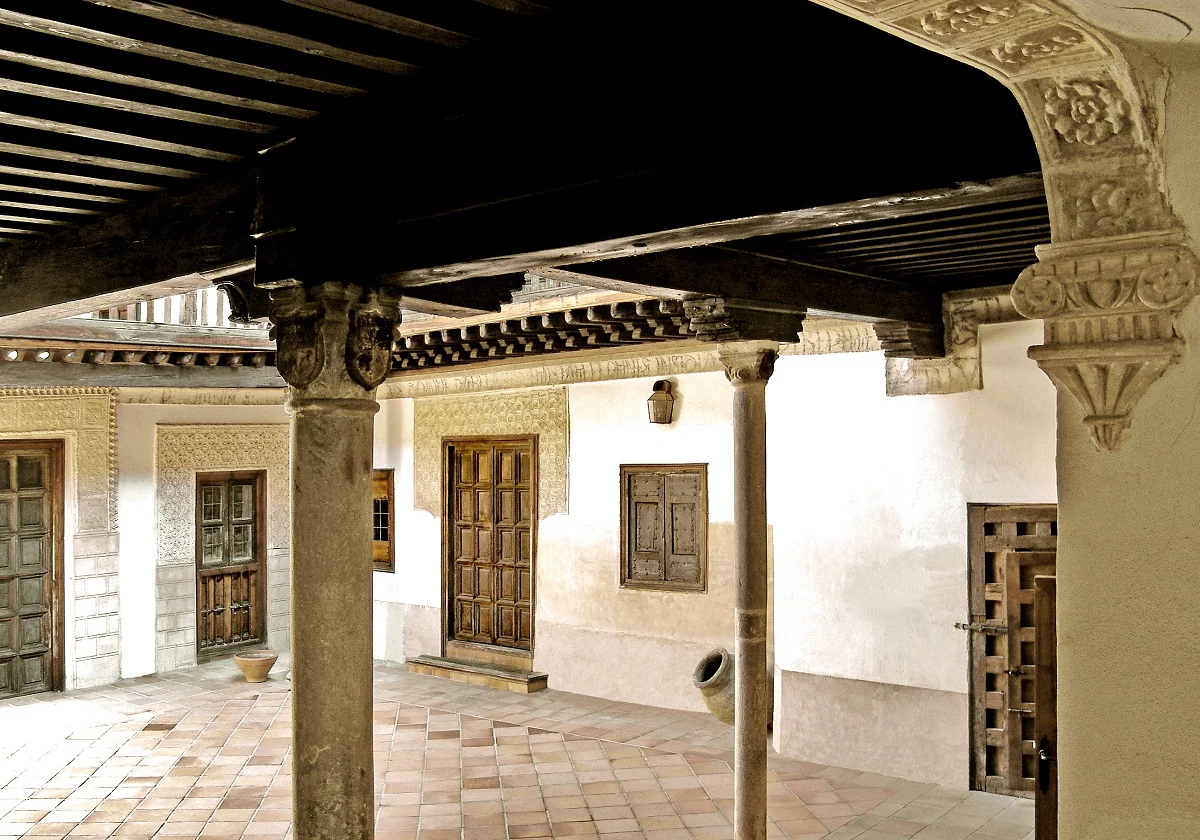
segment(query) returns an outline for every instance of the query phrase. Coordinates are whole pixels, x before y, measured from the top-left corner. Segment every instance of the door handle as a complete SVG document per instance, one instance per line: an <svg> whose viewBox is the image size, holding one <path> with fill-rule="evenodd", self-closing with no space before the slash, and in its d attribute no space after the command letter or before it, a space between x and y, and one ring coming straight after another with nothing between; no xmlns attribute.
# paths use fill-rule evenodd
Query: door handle
<svg viewBox="0 0 1200 840"><path fill-rule="evenodd" d="M1050 765L1053 758L1053 750L1050 742L1047 736L1043 735L1039 742L1038 757L1038 787L1040 792L1044 794L1048 793L1050 785Z"/></svg>

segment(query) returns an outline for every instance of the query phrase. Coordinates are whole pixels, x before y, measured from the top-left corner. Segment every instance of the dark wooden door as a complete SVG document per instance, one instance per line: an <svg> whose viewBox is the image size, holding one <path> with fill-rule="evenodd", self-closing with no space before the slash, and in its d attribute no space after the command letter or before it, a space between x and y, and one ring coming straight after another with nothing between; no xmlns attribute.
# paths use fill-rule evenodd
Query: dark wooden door
<svg viewBox="0 0 1200 840"><path fill-rule="evenodd" d="M245 473L201 473L197 478L196 524L197 566L197 652L199 657L208 657L266 642L265 607L265 478L262 472Z"/></svg>
<svg viewBox="0 0 1200 840"><path fill-rule="evenodd" d="M1057 780L1057 648L1056 621L1056 576L1040 576L1035 579L1035 620L1037 628L1037 705L1035 721L1035 737L1037 744L1037 784L1035 794L1035 840L1057 840L1058 793Z"/></svg>
<svg viewBox="0 0 1200 840"><path fill-rule="evenodd" d="M448 489L447 500L449 575L447 598L450 608L448 638L458 642L499 646L524 651L531 651L533 626L533 570L536 505L536 487L534 445L531 439L454 441L447 444Z"/></svg>
<svg viewBox="0 0 1200 840"><path fill-rule="evenodd" d="M967 625L971 630L971 782L974 789L1033 798L1037 779L1037 745L1035 734L1037 707L1037 630L1035 620L1035 577L1054 574L1057 533L1057 508L1052 505L976 505L969 509L970 620Z"/></svg>
<svg viewBox="0 0 1200 840"><path fill-rule="evenodd" d="M0 444L0 698L41 692L61 687L62 487L61 442Z"/></svg>

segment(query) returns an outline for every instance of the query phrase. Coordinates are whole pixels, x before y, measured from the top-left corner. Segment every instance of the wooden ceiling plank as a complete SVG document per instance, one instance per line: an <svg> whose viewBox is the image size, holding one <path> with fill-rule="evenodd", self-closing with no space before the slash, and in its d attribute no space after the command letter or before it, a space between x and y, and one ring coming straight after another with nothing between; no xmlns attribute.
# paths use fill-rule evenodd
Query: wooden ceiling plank
<svg viewBox="0 0 1200 840"><path fill-rule="evenodd" d="M211 15L153 0L84 0L95 5L146 16L157 20L209 32L277 46L379 72L397 75L409 73L418 68L411 64L390 58L363 53L279 31Z"/></svg>
<svg viewBox="0 0 1200 840"><path fill-rule="evenodd" d="M41 235L46 232L40 231L34 231L18 228L13 228L0 226L0 234L22 237L35 237Z"/></svg>
<svg viewBox="0 0 1200 840"><path fill-rule="evenodd" d="M891 231L916 227L930 227L939 225L944 220L923 218L907 221L894 221L884 220L870 223L878 226L870 228L850 224L827 231L819 231L796 238L796 241L804 242L845 237L868 237L880 230L887 230ZM1041 201L1016 206L988 208L982 211L961 213L955 213L947 218L955 221L980 218L992 218L1015 213L1028 214L1043 218L1047 216L1048 212L1043 197ZM929 212L937 212L936 208L931 208Z"/></svg>
<svg viewBox="0 0 1200 840"><path fill-rule="evenodd" d="M141 41L111 33L0 8L0 24L85 43L215 71L338 96L360 95L366 91L355 87L213 56L189 50Z"/></svg>
<svg viewBox="0 0 1200 840"><path fill-rule="evenodd" d="M242 158L238 155L179 143L160 140L154 138L111 131L44 118L0 111L0 124L10 125L85 139L151 149L205 159L226 162L234 162Z"/></svg>
<svg viewBox="0 0 1200 840"><path fill-rule="evenodd" d="M0 48L0 58L33 67L176 95L188 98L277 115L290 118L305 119L317 116L317 111L249 97L232 95L146 77L116 72L90 66Z"/></svg>
<svg viewBox="0 0 1200 840"><path fill-rule="evenodd" d="M847 254L906 247L911 244L925 244L985 237L991 232L1001 232L1010 233L1049 230L1049 220L1045 217L1029 219L1026 223L1000 226L996 225L971 225L949 226L931 232L937 235L923 236L918 233L909 233L860 239L846 245L839 243L833 244L823 243L813 246L812 250L825 254ZM961 233L953 233L953 231L966 231ZM856 244L860 242L869 244Z"/></svg>
<svg viewBox="0 0 1200 840"><path fill-rule="evenodd" d="M1032 255L1032 249L1037 245L1046 243L1044 237L1023 235L1008 237L997 237L982 243L971 245L961 244L949 247L898 249L896 254L873 255L869 258L860 258L860 262L873 265L903 260L908 261L916 258L935 257L942 255L954 255L975 252L984 252L1012 247L1027 247ZM830 254L830 257L839 256Z"/></svg>
<svg viewBox="0 0 1200 840"><path fill-rule="evenodd" d="M71 152L55 149L0 141L0 152L51 160L67 162L176 178L196 178L200 173L196 171L101 156Z"/></svg>
<svg viewBox="0 0 1200 840"><path fill-rule="evenodd" d="M115 189L142 192L149 192L162 190L160 186L104 178L29 167L15 166L7 164L0 164L0 175L12 175ZM110 200L96 197L87 200ZM120 199L123 203L126 199Z"/></svg>
<svg viewBox="0 0 1200 840"><path fill-rule="evenodd" d="M113 110L128 113L207 125L215 127L258 134L264 134L275 130L276 126L212 114L80 91L69 88L38 84L7 78L0 78L0 90L9 92Z"/></svg>
<svg viewBox="0 0 1200 840"><path fill-rule="evenodd" d="M1029 249L1022 248L1005 251L998 251L990 254L959 258L948 257L938 260L923 261L891 267L889 271L913 274L931 273L938 268L968 264L973 265L991 262L1008 261L1022 261L1027 265L1032 264L1037 258L1030 255Z"/></svg>

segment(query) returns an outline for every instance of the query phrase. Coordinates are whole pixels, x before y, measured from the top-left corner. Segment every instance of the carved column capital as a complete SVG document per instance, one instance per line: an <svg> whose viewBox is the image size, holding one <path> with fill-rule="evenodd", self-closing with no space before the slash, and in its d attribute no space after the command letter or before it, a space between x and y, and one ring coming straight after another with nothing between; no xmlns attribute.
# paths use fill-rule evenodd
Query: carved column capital
<svg viewBox="0 0 1200 840"><path fill-rule="evenodd" d="M1184 343L1175 330L1175 315L1195 298L1199 263L1178 232L1158 232L1102 238L1038 247L1039 262L1021 272L1012 292L1014 306L1022 316L1045 320L1045 344L1031 348L1029 354L1056 384L1071 392L1087 412L1085 419L1098 450L1116 451L1130 425L1132 409L1151 384L1182 356Z"/></svg>
<svg viewBox="0 0 1200 840"><path fill-rule="evenodd" d="M293 287L273 291L271 311L277 345L277 366L280 373L294 390L292 399L368 399L390 373L394 330L401 323L398 299L385 291L330 281L314 287Z"/></svg>
<svg viewBox="0 0 1200 840"><path fill-rule="evenodd" d="M780 347L778 343L769 341L745 341L743 342L731 342L721 345L718 351L718 356L725 369L728 380L735 386L739 386L757 383L765 385L773 372L775 362L778 356Z"/></svg>

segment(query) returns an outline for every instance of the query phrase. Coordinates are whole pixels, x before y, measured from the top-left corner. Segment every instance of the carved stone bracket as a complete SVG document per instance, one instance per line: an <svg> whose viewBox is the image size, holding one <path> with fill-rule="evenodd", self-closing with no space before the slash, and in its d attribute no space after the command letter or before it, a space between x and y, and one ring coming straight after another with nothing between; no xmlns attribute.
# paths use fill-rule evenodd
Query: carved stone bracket
<svg viewBox="0 0 1200 840"><path fill-rule="evenodd" d="M276 325L277 367L284 379L305 397L331 399L358 399L366 396L384 382L389 372L395 331L401 319L397 298L386 291L333 282L310 288L295 287L273 291L271 316Z"/></svg>
<svg viewBox="0 0 1200 840"><path fill-rule="evenodd" d="M959 393L983 388L982 357L979 340L979 325L1018 321L1022 319L1013 307L1009 286L967 290L943 295L943 313L946 341L945 358L925 359L889 358L885 360L886 392L888 396L904 396Z"/></svg>
<svg viewBox="0 0 1200 840"><path fill-rule="evenodd" d="M1022 272L1012 292L1016 310L1028 318L1046 319L1046 343L1030 349L1029 354L1057 385L1069 391L1085 409L1085 420L1097 449L1115 451L1131 423L1131 411L1148 387L1182 356L1184 343L1175 330L1175 315L1195 297L1199 264L1194 254L1182 244L1182 234L1149 233L1038 247L1039 262Z"/></svg>

